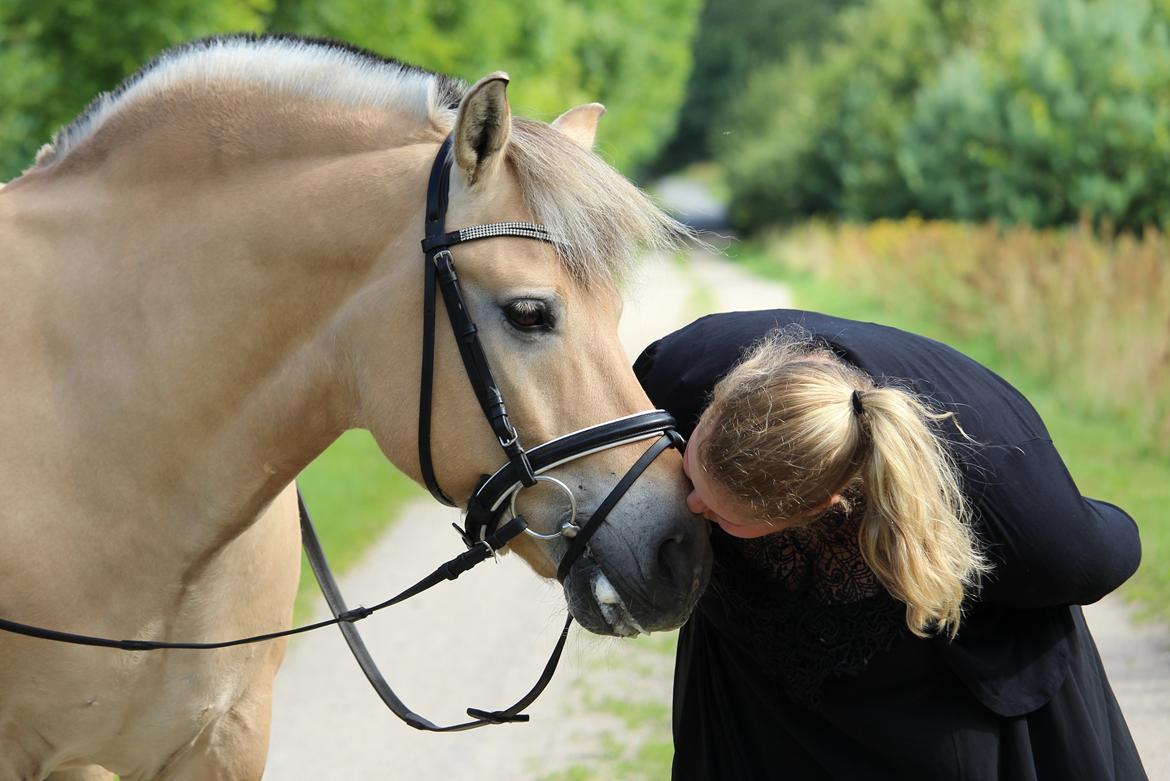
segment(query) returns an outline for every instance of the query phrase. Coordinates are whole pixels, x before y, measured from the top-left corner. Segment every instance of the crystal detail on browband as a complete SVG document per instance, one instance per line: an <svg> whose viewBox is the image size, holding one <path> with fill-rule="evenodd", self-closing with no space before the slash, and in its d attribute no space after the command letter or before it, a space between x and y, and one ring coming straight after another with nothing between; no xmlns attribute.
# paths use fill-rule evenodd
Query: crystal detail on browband
<svg viewBox="0 0 1170 781"><path fill-rule="evenodd" d="M556 244L557 242L545 227L533 223L517 221L510 221L473 226L458 230L459 241L462 242L500 236L513 236L538 240Z"/></svg>

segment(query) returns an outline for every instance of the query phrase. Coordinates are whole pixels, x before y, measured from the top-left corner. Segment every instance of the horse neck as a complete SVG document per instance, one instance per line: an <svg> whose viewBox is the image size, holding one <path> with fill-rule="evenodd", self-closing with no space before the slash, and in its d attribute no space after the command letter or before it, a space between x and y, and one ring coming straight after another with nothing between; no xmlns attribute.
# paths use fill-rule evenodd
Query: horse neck
<svg viewBox="0 0 1170 781"><path fill-rule="evenodd" d="M44 328L62 343L86 448L100 448L106 463L117 463L132 485L119 484L120 495L93 496L91 507L105 502L124 508L127 487L141 498L147 524L170 515L165 527L191 535L188 548L201 552L241 531L267 502L354 420L353 401L346 385L341 329L373 286L393 310L397 299L418 295L416 275L395 261L415 258L421 229L426 158L434 146L371 150L368 138L347 139L336 117L329 128L309 124L303 140L291 128L263 128L278 153L226 166L216 157L223 152L174 121L139 136L133 155L110 151L99 164L60 170L42 182L41 244L57 250L44 259L55 282ZM369 135L370 123L352 123Z"/></svg>

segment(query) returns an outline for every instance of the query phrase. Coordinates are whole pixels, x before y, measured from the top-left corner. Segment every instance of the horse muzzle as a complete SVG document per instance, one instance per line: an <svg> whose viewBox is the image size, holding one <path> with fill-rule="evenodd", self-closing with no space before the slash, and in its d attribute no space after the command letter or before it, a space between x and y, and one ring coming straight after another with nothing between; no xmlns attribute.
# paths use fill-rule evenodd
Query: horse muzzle
<svg viewBox="0 0 1170 781"><path fill-rule="evenodd" d="M675 629L687 619L705 588L710 575L712 558L706 525L700 521L680 518L678 527L656 540L642 540L636 545L629 544L619 529L607 529L595 539L590 549L573 563L563 584L567 605L575 620L591 632L604 635L627 636Z"/></svg>

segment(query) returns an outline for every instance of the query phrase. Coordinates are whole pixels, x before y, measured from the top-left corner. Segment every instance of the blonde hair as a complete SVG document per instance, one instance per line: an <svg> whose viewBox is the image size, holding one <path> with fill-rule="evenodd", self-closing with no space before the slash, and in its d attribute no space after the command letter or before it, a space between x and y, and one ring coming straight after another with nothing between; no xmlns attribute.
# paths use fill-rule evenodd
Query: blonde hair
<svg viewBox="0 0 1170 781"><path fill-rule="evenodd" d="M917 635L958 632L964 596L990 568L971 529L970 512L950 449L933 431L932 424L953 414L935 412L913 392L893 386L878 387L869 375L843 361L800 328L772 332L717 384L703 421L707 432L698 452L701 465L731 496L745 503L760 521L795 518L814 510L847 488L858 487L866 502L858 533L859 548L868 566L891 595L906 604L906 624Z"/></svg>

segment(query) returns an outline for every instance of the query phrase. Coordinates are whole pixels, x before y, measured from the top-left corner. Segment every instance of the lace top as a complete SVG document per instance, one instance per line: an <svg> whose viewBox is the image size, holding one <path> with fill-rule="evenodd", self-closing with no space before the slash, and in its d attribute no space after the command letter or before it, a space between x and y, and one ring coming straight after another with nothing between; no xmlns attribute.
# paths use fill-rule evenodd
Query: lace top
<svg viewBox="0 0 1170 781"><path fill-rule="evenodd" d="M794 701L810 707L819 707L821 686L828 677L859 673L874 655L887 649L905 628L905 606L890 596L864 561L857 543L858 524L865 507L856 497L848 510L832 511L810 525L754 539L740 539L715 531L712 540L715 551L715 565L705 601L713 600L743 647L759 659L761 669Z"/></svg>

